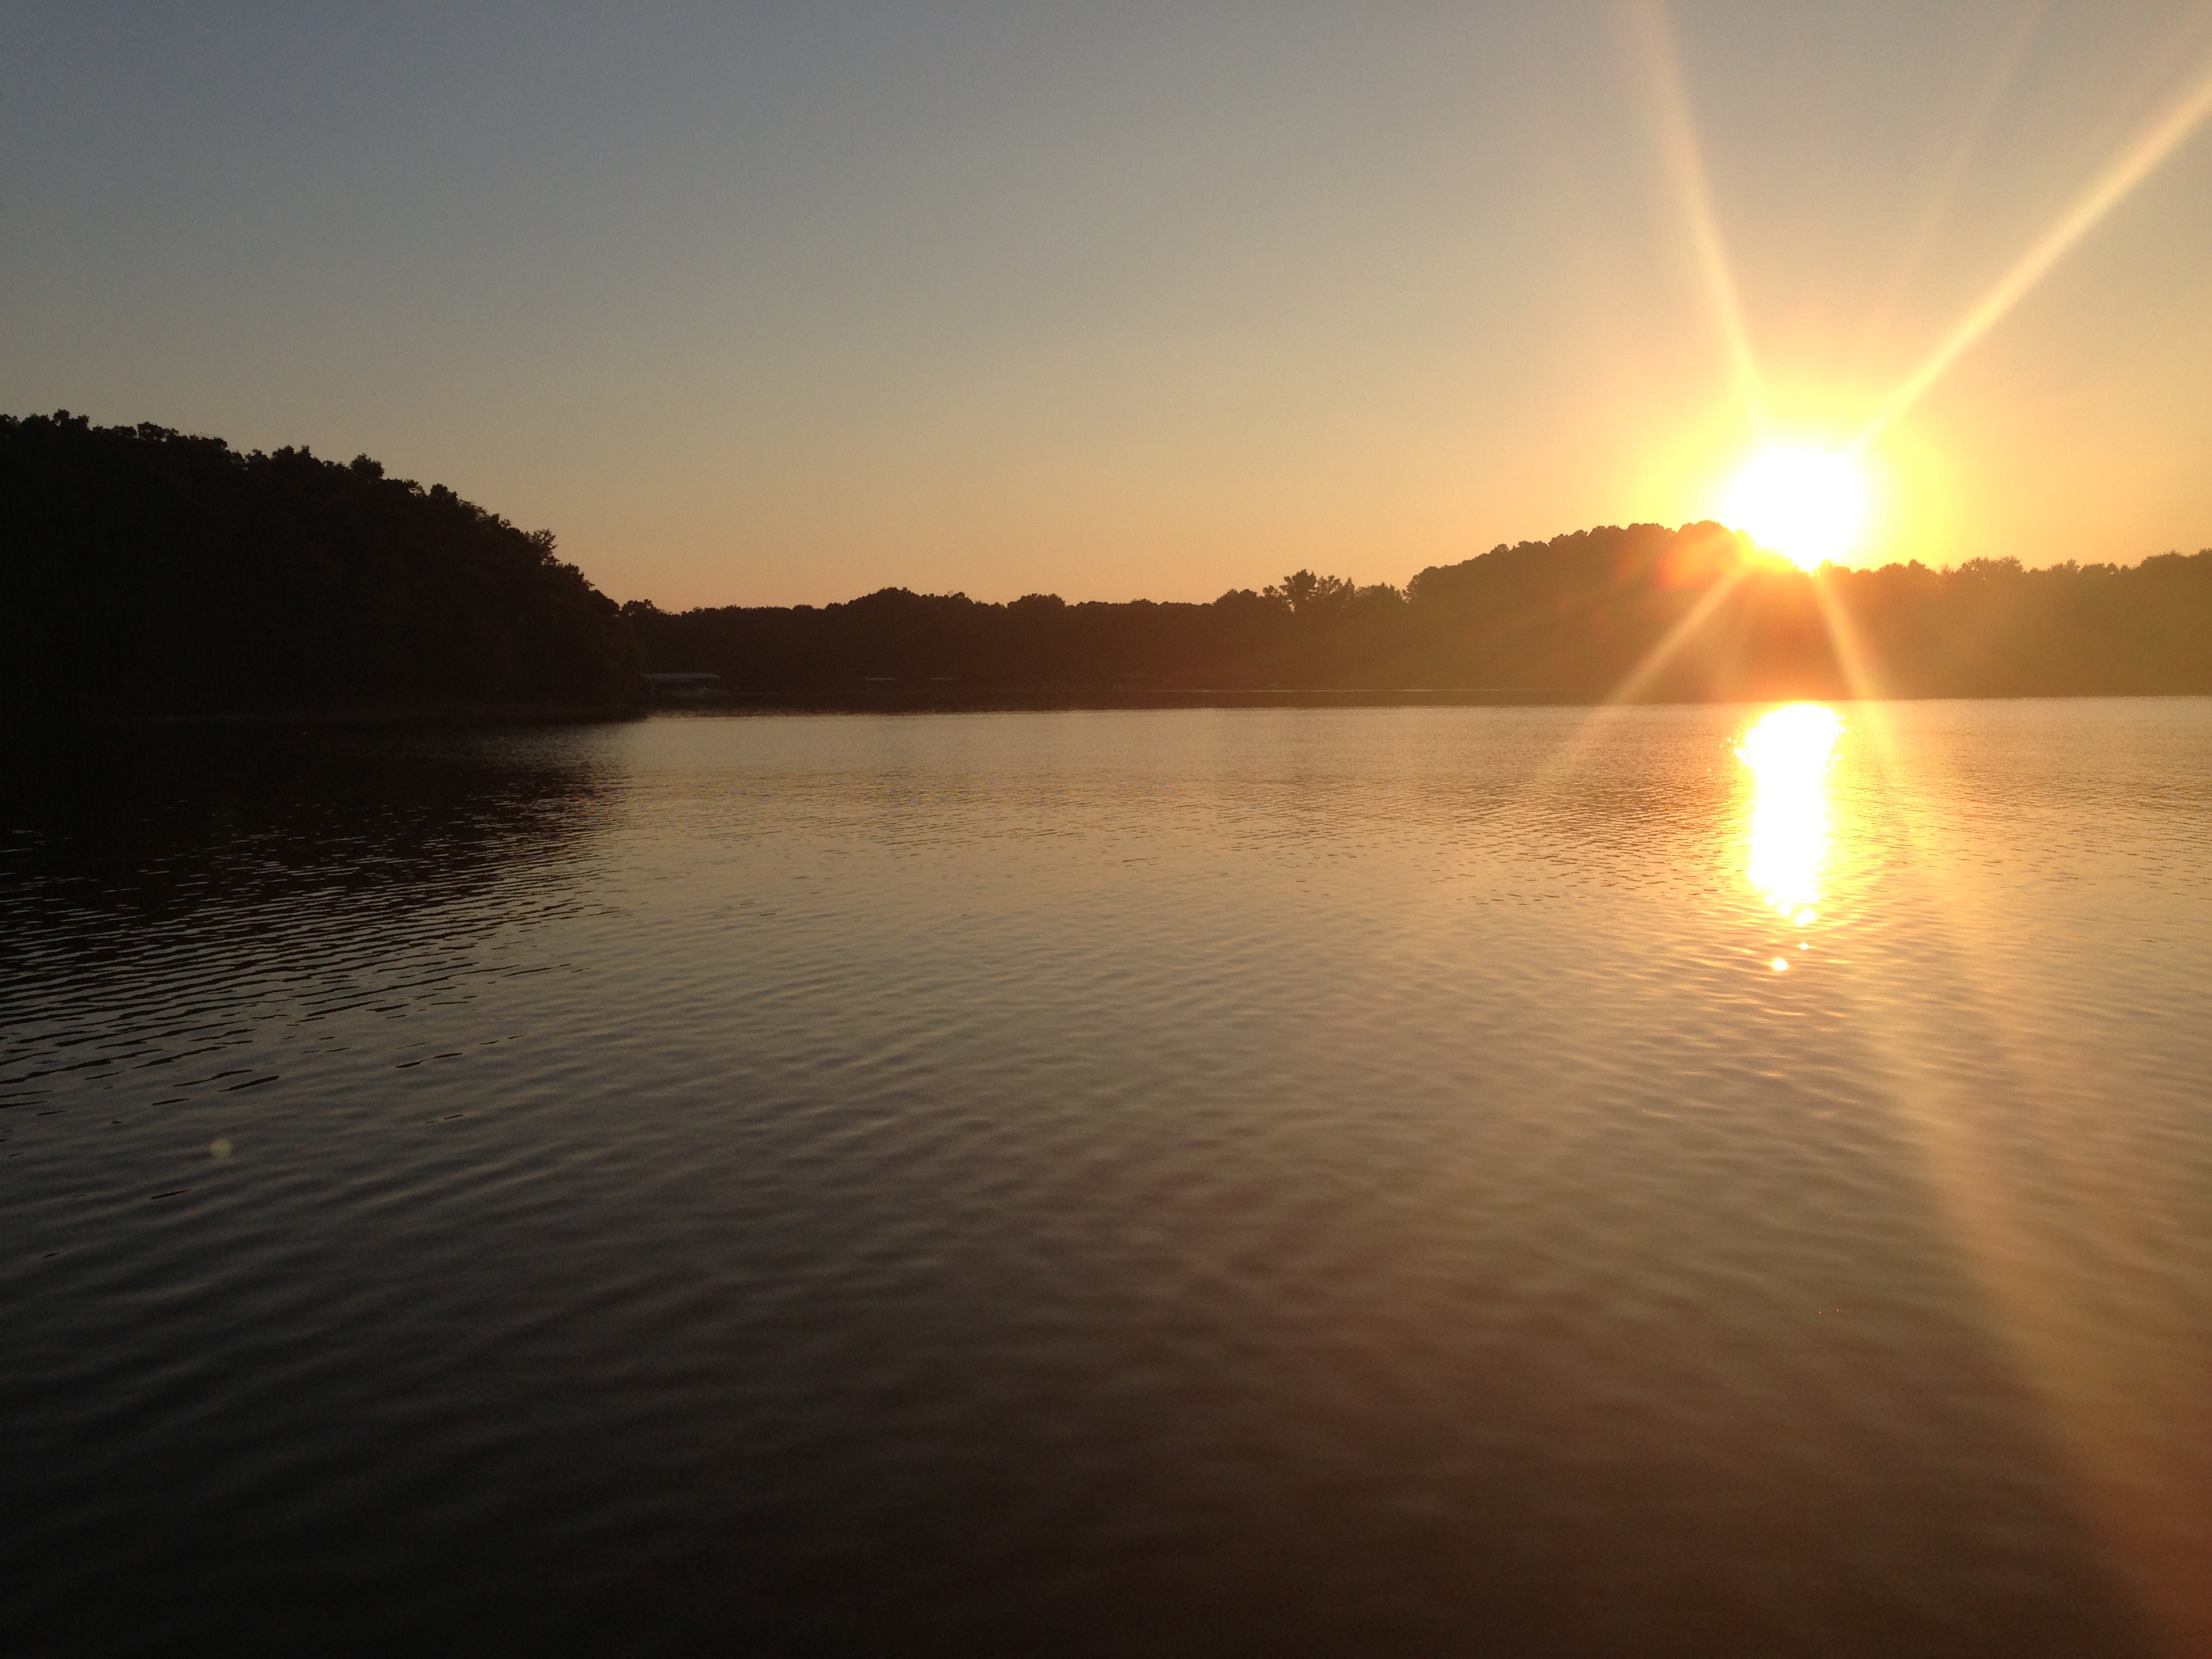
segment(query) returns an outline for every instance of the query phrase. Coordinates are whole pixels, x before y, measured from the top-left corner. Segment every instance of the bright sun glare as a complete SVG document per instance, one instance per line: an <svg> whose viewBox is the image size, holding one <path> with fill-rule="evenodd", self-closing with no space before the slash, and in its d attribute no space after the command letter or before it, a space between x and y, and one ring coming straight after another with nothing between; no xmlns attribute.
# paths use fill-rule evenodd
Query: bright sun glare
<svg viewBox="0 0 2212 1659"><path fill-rule="evenodd" d="M1804 446L1770 445L1755 454L1736 475L1722 505L1722 520L1807 569L1841 557L1856 538L1864 516L1866 491L1858 467L1850 455Z"/></svg>
<svg viewBox="0 0 2212 1659"><path fill-rule="evenodd" d="M1834 710L1814 704L1794 704L1771 711L1747 732L1736 752L1753 776L1755 792L1750 828L1749 880L1778 914L1802 927L1817 919L1820 872L1828 851L1827 772L1844 724Z"/></svg>

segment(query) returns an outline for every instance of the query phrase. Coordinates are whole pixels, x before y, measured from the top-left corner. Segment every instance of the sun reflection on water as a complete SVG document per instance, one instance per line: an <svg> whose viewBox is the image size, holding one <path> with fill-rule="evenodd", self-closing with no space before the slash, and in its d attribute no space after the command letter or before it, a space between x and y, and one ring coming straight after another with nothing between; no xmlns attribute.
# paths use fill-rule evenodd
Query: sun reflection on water
<svg viewBox="0 0 2212 1659"><path fill-rule="evenodd" d="M1752 884L1778 914L1801 927L1817 920L1820 875L1829 848L1826 775L1844 722L1833 710L1816 704L1796 704L1771 710L1747 730L1735 753L1753 772L1755 792L1750 828L1750 853L1747 873Z"/></svg>

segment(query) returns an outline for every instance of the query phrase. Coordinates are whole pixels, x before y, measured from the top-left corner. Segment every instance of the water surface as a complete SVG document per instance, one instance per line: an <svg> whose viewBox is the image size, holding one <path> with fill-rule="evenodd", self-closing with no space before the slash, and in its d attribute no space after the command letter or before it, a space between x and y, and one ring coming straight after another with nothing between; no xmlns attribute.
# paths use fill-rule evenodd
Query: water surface
<svg viewBox="0 0 2212 1659"><path fill-rule="evenodd" d="M2158 1654L2212 1633L2212 702L2179 701L1851 705L1758 738L1764 708L1247 710L715 719L520 732L163 738L15 765L0 830L0 1353L7 1620L16 1651L318 1650L1213 1653Z"/></svg>

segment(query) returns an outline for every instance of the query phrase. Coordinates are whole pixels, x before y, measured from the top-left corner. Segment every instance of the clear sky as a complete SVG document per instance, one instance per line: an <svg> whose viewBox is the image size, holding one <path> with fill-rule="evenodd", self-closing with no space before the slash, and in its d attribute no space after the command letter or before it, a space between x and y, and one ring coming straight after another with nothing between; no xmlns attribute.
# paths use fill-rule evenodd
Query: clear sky
<svg viewBox="0 0 2212 1659"><path fill-rule="evenodd" d="M2212 7L2197 3L1587 4L794 4L777 8L8 4L0 13L0 408L158 423L344 459L362 451L560 538L561 549L611 594L664 604L830 602L890 584L984 597L1206 599L1306 565L1370 582L1594 524L1707 517L1759 432L1848 441L1986 300L1977 338L1870 442L1875 510L1855 558L2118 560L2212 544Z"/></svg>

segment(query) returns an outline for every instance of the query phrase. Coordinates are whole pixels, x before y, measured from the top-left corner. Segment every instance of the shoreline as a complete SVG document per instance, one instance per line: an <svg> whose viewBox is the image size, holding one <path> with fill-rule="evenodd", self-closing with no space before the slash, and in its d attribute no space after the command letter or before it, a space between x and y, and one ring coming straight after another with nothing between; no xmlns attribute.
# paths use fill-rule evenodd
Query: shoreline
<svg viewBox="0 0 2212 1659"><path fill-rule="evenodd" d="M1528 688L1424 689L1233 690L978 692L963 696L942 693L725 693L710 699L659 702L642 711L652 718L738 716L749 714L1098 711L1212 708L1550 707L1597 708L1613 704L1604 692ZM2074 690L1962 691L1866 696L1814 689L1745 697L1637 698L1618 707L1695 707L1806 702L1820 703L2154 700L2201 699L2212 694L2200 691Z"/></svg>
<svg viewBox="0 0 2212 1659"><path fill-rule="evenodd" d="M647 706L653 715L808 712L969 712L1229 708L1580 705L1601 700L1589 692L1538 688L1387 689L1203 689L1145 690L1115 687L1104 690L1054 690L955 692L922 690L849 692L723 693L708 699L657 702Z"/></svg>
<svg viewBox="0 0 2212 1659"><path fill-rule="evenodd" d="M338 730L416 726L437 727L505 726L618 723L643 720L648 710L643 706L506 705L447 704L443 705L381 705L321 708L183 713L96 714L77 713L40 720L14 718L0 722L0 730L13 735L130 732L297 728Z"/></svg>

